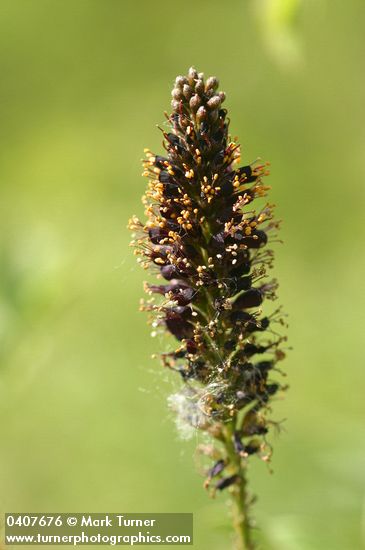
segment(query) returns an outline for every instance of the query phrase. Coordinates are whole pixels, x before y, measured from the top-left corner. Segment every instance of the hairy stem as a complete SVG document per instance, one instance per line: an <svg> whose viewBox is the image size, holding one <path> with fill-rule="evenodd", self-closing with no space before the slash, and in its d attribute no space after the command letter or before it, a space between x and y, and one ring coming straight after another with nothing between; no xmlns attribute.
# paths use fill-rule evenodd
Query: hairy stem
<svg viewBox="0 0 365 550"><path fill-rule="evenodd" d="M233 418L231 422L225 426L225 448L230 461L238 478L231 491L232 507L232 514L233 526L236 534L235 543L235 550L254 550L254 545L251 535L251 528L249 518L249 502L247 488L246 472L247 468L242 459L237 453L234 448L232 437L236 426L236 418Z"/></svg>

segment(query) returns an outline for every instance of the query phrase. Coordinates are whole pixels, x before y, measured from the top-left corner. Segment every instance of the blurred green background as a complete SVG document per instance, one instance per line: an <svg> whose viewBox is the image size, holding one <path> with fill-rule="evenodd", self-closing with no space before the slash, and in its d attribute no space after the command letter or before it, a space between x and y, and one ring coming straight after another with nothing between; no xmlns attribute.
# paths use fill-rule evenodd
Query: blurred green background
<svg viewBox="0 0 365 550"><path fill-rule="evenodd" d="M274 419L286 419L284 433L274 439L273 476L262 463L252 461L251 487L259 497L255 512L259 527L257 535L264 550L355 550L365 547L365 377L362 359L364 296L364 219L365 125L364 104L365 2L358 0L231 0L129 2L121 0L2 0L0 6L1 133L0 160L1 209L0 260L0 511L142 512L191 511L195 519L195 546L199 550L225 550L231 546L226 494L209 501L194 463L195 441L181 442L165 400L178 381L171 381L150 355L168 344L151 339L145 316L137 311L145 273L137 265L128 244L127 220L133 213L142 214L140 198L145 186L140 163L144 147L161 150L161 134L156 128L169 104L172 80L192 64L207 74L217 74L228 97L232 133L239 136L247 162L259 156L272 161L271 196L284 223L281 235L286 245L278 246L275 273L280 282L280 300L289 314L291 351L285 364L291 388L284 401L275 404Z"/></svg>

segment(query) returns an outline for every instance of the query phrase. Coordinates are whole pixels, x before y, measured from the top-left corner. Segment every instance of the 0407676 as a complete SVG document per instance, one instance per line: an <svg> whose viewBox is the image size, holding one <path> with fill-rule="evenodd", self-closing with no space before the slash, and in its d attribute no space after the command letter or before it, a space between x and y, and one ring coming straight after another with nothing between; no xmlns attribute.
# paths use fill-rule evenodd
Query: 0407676
<svg viewBox="0 0 365 550"><path fill-rule="evenodd" d="M12 527L16 526L21 527L32 527L37 525L41 527L48 527L53 525L59 527L63 525L62 519L60 515L54 516L48 516L42 515L38 516L28 515L22 515L6 514L6 524L8 527Z"/></svg>

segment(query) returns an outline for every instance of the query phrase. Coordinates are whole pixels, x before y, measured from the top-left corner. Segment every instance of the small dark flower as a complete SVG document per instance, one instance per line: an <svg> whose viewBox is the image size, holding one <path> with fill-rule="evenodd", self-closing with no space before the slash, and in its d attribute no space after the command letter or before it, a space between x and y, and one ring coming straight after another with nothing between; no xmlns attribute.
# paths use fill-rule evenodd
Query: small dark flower
<svg viewBox="0 0 365 550"><path fill-rule="evenodd" d="M227 477L223 478L216 483L215 488L220 491L221 491L235 483L238 483L240 480L239 476L235 475L234 475Z"/></svg>
<svg viewBox="0 0 365 550"><path fill-rule="evenodd" d="M225 466L225 461L221 459L219 459L209 471L208 474L208 478L212 478L218 475L224 470Z"/></svg>
<svg viewBox="0 0 365 550"><path fill-rule="evenodd" d="M233 436L233 440L235 451L242 457L246 457L249 455L254 454L258 452L260 448L260 442L257 440L252 440L247 444L242 443L242 435L239 431L235 431Z"/></svg>

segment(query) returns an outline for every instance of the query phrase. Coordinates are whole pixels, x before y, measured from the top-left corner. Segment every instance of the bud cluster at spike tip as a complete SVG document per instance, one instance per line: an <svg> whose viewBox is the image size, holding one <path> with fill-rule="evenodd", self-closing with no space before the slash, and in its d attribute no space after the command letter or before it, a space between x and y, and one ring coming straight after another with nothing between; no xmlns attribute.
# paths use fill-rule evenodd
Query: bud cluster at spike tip
<svg viewBox="0 0 365 550"><path fill-rule="evenodd" d="M231 439L236 453L243 458L256 454L265 460L269 459L270 449L265 436L274 422L267 419L270 400L284 387L272 378L273 369L285 353L278 347L286 339L277 333L277 326L285 324L279 308L269 316L262 315L263 301L276 299L277 282L268 278L267 271L272 267L273 253L268 247L280 224L273 219L273 206L264 199L269 189L262 180L269 173L267 164L256 162L240 167L240 147L228 134L229 120L224 106L225 92L218 91L219 83L216 77L205 78L192 67L186 76L177 76L172 92L172 110L163 133L165 154L157 154L145 149L144 174L148 179L148 189L143 199L147 221L143 223L133 216L129 226L135 233L132 243L143 267L152 269L160 280L153 284L144 284L149 298L142 303L142 309L150 312L155 334L167 331L178 341L178 347L162 355L164 364L181 375L182 389L178 396L179 406L175 408L185 424L205 431L218 440L222 439L223 426L234 417L240 420ZM207 483L214 477L218 480L215 488L220 490L235 482L237 476L229 468L229 458L223 451L216 465L210 470ZM176 395L171 398L172 408Z"/></svg>

